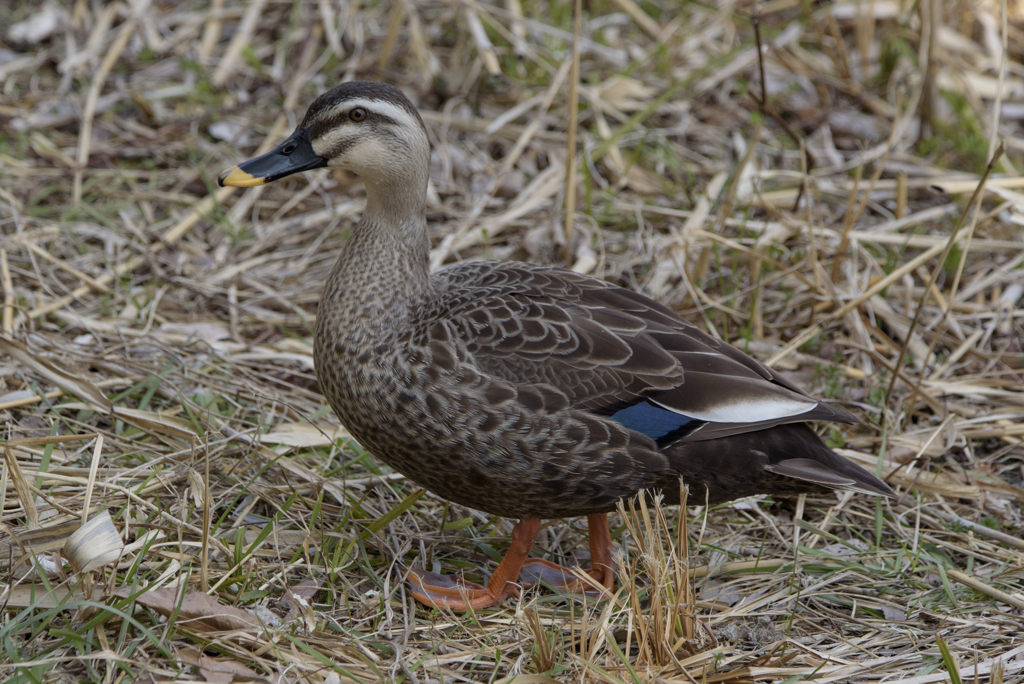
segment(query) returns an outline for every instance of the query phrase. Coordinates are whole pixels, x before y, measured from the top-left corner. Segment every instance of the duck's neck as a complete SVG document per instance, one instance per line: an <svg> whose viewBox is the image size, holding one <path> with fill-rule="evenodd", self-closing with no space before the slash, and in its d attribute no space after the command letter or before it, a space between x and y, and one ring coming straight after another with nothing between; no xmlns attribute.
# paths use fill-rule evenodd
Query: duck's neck
<svg viewBox="0 0 1024 684"><path fill-rule="evenodd" d="M399 227L413 230L413 239L423 238L423 244L427 244L427 235L424 227L427 183L425 169L422 174L409 167L407 173L390 177L376 178L368 175L364 178L366 190L366 204L363 214L363 221L383 226Z"/></svg>
<svg viewBox="0 0 1024 684"><path fill-rule="evenodd" d="M404 192L389 192L388 188L375 185L372 190L368 182L366 207L362 219L353 231L326 283L318 313L317 344L332 339L352 351L373 347L404 333L412 309L430 295L429 264L429 242L425 220L425 193L409 193L407 184Z"/></svg>

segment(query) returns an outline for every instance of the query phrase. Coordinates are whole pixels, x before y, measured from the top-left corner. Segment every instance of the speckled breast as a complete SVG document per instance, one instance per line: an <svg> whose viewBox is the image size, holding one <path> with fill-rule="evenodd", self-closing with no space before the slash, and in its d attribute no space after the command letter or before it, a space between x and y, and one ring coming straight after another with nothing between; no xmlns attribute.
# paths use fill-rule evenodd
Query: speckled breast
<svg viewBox="0 0 1024 684"><path fill-rule="evenodd" d="M557 416L533 415L515 431L511 429L517 418L486 402L486 377L482 386L460 376L442 378L429 368L410 369L408 357L383 359L356 358L317 346L316 367L332 369L330 373L318 373L322 389L342 423L363 447L384 463L440 497L469 507L510 518L566 517L612 510L618 498L636 492L643 478L611 476L597 459L572 452L577 438Z"/></svg>

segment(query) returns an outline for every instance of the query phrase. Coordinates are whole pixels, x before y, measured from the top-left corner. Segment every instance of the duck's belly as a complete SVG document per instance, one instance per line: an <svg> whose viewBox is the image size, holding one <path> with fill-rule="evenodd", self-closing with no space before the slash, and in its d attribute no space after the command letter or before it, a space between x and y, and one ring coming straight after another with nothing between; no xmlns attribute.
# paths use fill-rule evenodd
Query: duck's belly
<svg viewBox="0 0 1024 684"><path fill-rule="evenodd" d="M420 388L400 381L403 373L390 373L382 378L357 377L321 379L322 388L339 418L359 443L384 463L442 498L485 512L511 518L549 518L568 517L614 510L617 500L659 483L668 469L665 459L647 444L630 444L628 430L609 430L605 420L575 411L531 411L512 400L494 405L488 401L487 387L467 386L463 383L438 383Z"/></svg>
<svg viewBox="0 0 1024 684"><path fill-rule="evenodd" d="M453 416L454 420L439 421L429 413L395 407L372 416L359 416L336 405L335 410L357 441L381 461L438 496L456 503L489 513L511 518L559 518L613 510L618 499L635 492L630 490L609 491L602 478L589 477L578 464L561 462L551 457L553 439L515 439L515 445L496 435L479 433L474 412Z"/></svg>

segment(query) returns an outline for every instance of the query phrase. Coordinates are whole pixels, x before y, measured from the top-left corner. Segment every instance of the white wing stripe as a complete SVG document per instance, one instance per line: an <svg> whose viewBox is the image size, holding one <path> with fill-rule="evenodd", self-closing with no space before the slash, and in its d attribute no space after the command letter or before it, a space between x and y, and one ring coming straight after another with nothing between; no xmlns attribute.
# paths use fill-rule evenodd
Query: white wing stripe
<svg viewBox="0 0 1024 684"><path fill-rule="evenodd" d="M772 397L748 397L739 402L716 405L702 411L688 411L684 413L673 408L655 401L649 400L667 410L699 420L717 423L757 423L797 416L813 410L818 404L813 401L802 401L777 395Z"/></svg>

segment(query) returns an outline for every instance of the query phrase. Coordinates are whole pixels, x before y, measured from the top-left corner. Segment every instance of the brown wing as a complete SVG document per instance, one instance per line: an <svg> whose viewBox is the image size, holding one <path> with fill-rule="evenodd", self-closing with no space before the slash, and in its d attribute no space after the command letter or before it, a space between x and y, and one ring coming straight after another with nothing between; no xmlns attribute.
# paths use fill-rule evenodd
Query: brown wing
<svg viewBox="0 0 1024 684"><path fill-rule="evenodd" d="M690 419L687 429L673 434L674 440L703 440L743 433L785 423L818 420L855 421L847 412L816 401L743 352L701 331L664 306L640 294L563 269L510 262L466 262L435 273L435 291L444 293L430 315L445 328L443 338L459 341L480 371L519 385L549 386L567 397L570 407L608 416L641 402Z"/></svg>

